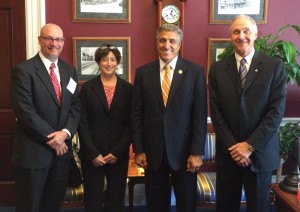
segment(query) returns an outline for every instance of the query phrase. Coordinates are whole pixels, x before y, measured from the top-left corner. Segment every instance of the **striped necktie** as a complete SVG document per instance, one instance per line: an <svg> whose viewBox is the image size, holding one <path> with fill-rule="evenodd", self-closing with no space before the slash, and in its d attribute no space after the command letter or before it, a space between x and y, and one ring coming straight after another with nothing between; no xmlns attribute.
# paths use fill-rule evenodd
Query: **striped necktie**
<svg viewBox="0 0 300 212"><path fill-rule="evenodd" d="M58 79L54 71L55 65L53 62L50 67L50 77L55 91L57 98L59 106L60 104L61 106L61 96L60 85L58 81Z"/></svg>
<svg viewBox="0 0 300 212"><path fill-rule="evenodd" d="M242 58L240 62L239 74L240 78L240 83L242 88L243 88L245 83L247 71L246 62L247 62L245 58Z"/></svg>
<svg viewBox="0 0 300 212"><path fill-rule="evenodd" d="M165 107L167 104L168 97L170 89L171 84L170 73L170 65L166 65L164 69L165 69L164 78L163 76L162 85L162 94Z"/></svg>

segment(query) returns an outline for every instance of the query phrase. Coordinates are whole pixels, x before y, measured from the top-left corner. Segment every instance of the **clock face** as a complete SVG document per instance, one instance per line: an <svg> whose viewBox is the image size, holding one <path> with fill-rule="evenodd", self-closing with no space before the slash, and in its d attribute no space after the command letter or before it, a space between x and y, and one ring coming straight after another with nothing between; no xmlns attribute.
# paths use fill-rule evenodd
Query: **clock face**
<svg viewBox="0 0 300 212"><path fill-rule="evenodd" d="M162 10L162 16L163 20L167 23L172 23L172 24L177 22L180 18L180 9L177 7L173 5L169 5L165 6Z"/></svg>

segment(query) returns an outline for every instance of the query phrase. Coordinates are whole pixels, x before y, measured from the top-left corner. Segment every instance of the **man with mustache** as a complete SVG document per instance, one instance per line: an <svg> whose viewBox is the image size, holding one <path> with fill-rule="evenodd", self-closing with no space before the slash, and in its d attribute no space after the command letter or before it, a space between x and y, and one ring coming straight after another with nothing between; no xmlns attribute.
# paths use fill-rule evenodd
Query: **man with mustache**
<svg viewBox="0 0 300 212"><path fill-rule="evenodd" d="M203 67L195 64L182 58L178 55L181 45L183 31L175 25L171 24L164 24L156 31L156 43L159 59L140 67L136 71L134 84L140 88L141 94L135 100L135 107L133 111L133 147L135 154L135 163L145 169L145 179L147 207L147 212L170 211L170 182L173 187L176 199L176 212L192 212L196 211L197 184L197 170L202 164L202 157L206 138L207 116L206 85Z"/></svg>
<svg viewBox="0 0 300 212"><path fill-rule="evenodd" d="M230 29L231 40L234 46L235 50L234 54L222 60L212 64L209 75L210 108L212 121L216 134L216 159L217 169L216 192L216 211L219 212L227 211L238 212L240 208L240 202L242 187L244 187L247 201L247 211L256 212L265 212L269 211L269 184L271 183L272 171L278 167L279 161L279 140L278 129L284 114L286 89L285 90L286 77L282 61L265 55L258 52L254 49L254 42L257 37L257 26L255 22L251 17L244 15L239 15L232 22Z"/></svg>

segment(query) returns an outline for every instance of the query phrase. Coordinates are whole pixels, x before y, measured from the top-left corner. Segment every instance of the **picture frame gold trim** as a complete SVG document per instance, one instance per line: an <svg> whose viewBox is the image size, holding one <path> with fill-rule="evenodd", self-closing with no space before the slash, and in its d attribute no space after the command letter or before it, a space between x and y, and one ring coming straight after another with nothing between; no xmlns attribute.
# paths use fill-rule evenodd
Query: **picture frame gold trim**
<svg viewBox="0 0 300 212"><path fill-rule="evenodd" d="M207 71L206 76L207 80L207 84L208 84L208 80L209 70L212 63L217 61L217 56L221 53L222 53L224 49L225 49L227 45L231 43L231 42L229 38L209 38L208 41L208 54Z"/></svg>
<svg viewBox="0 0 300 212"><path fill-rule="evenodd" d="M258 24L266 24L267 22L267 14L268 0L259 0L259 13L257 14L252 14L248 12L252 10L247 10L246 14L244 9L243 11L243 6L249 6L249 8L251 8L250 6L253 5L253 1L246 0L238 2L233 2L233 0L210 0L210 19L209 24L230 24L236 15L243 14L248 15L253 18L256 22ZM227 13L225 15L226 9L227 7L229 11L236 10L235 12L231 14ZM218 14L219 9L224 11L224 14Z"/></svg>
<svg viewBox="0 0 300 212"><path fill-rule="evenodd" d="M131 21L131 0L107 0L109 2L105 3L104 0L72 0L73 8L73 22L85 22L108 23L130 23ZM111 8L110 11L97 12L96 13L94 9L97 4L100 8L102 3L103 5L103 10L105 10L105 8ZM86 6L86 11L82 12L80 7L87 4L90 3L91 7ZM120 12L116 13L114 7L120 7L122 8L122 12ZM90 9L92 11L87 11ZM94 4L95 6L91 6ZM113 11L115 12L110 12Z"/></svg>
<svg viewBox="0 0 300 212"><path fill-rule="evenodd" d="M73 64L77 71L78 76L78 80L80 84L95 77L99 74L98 64L95 62L94 57L95 50L99 47L103 45L108 44L116 46L119 50L121 54L121 61L118 67L117 73L121 78L127 80L129 83L131 79L130 58L130 37L72 37L73 49Z"/></svg>

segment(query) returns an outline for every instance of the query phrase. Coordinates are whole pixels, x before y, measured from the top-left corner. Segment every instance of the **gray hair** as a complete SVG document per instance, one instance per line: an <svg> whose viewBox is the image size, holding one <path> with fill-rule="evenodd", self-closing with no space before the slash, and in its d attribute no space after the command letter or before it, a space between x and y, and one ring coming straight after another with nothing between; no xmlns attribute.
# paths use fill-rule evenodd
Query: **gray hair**
<svg viewBox="0 0 300 212"><path fill-rule="evenodd" d="M181 42L183 37L183 33L181 29L176 25L172 24L163 24L157 29L156 34L156 39L158 40L160 36L160 35L163 31L167 31L176 32L178 36L179 43Z"/></svg>
<svg viewBox="0 0 300 212"><path fill-rule="evenodd" d="M254 19L251 17L247 15L239 15L235 16L231 23L230 28L230 32L231 30L232 24L235 23L233 22L239 18L243 18L247 19L251 22L253 29L254 33L256 33L257 35L258 30L257 25Z"/></svg>

